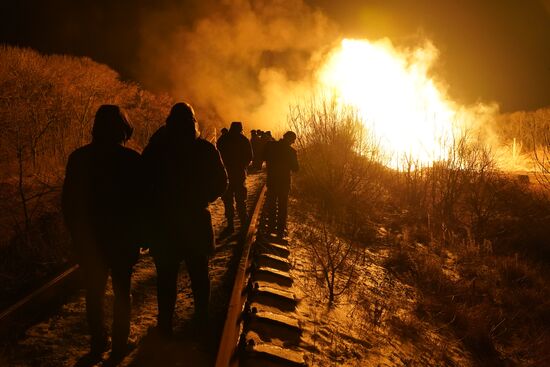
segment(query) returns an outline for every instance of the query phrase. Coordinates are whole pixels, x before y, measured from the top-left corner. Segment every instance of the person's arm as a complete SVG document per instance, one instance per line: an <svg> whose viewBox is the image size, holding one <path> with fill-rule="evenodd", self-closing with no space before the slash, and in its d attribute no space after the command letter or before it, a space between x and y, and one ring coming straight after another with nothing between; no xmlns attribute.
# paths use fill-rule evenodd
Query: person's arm
<svg viewBox="0 0 550 367"><path fill-rule="evenodd" d="M297 158L297 154L295 150L291 148L291 170L292 172L296 172L299 170L299 166Z"/></svg>
<svg viewBox="0 0 550 367"><path fill-rule="evenodd" d="M218 153L221 157L223 162L224 157L226 157L225 154L225 148L224 146L226 138L222 135L217 141L215 147L217 149Z"/></svg>
<svg viewBox="0 0 550 367"><path fill-rule="evenodd" d="M141 155L143 161L142 163L147 166L154 159L153 157L158 149L159 131L161 130L159 130L153 134L149 140L148 144L145 147Z"/></svg>
<svg viewBox="0 0 550 367"><path fill-rule="evenodd" d="M143 181L142 186L146 193L150 195L153 189L155 179L158 174L158 169L159 159L162 154L162 136L164 133L164 128L162 127L154 133L149 140L141 155L140 164L140 168L141 172L140 175Z"/></svg>
<svg viewBox="0 0 550 367"><path fill-rule="evenodd" d="M223 164L219 153L217 149L212 145L208 152L209 156L208 163L210 167L210 173L208 183L208 189L206 193L206 198L208 202L213 202L225 192L227 185L227 174Z"/></svg>
<svg viewBox="0 0 550 367"><path fill-rule="evenodd" d="M127 168L126 187L128 187L128 196L127 198L130 210L130 214L134 214L142 210L144 206L144 199L147 193L147 181L145 177L145 171L143 165L143 157L138 152L128 149L126 153L127 155L126 162Z"/></svg>
<svg viewBox="0 0 550 367"><path fill-rule="evenodd" d="M151 244L147 243L151 236L149 232L150 227L149 216L151 213L151 193L150 182L147 178L143 162L143 157L137 152L132 150L128 152L128 175L127 179L128 195L127 216L129 221L128 232L128 238L132 246L139 247L147 247Z"/></svg>
<svg viewBox="0 0 550 367"><path fill-rule="evenodd" d="M263 163L263 161L267 162L271 160L271 156L272 144L274 143L268 142L264 146L262 158L261 158Z"/></svg>

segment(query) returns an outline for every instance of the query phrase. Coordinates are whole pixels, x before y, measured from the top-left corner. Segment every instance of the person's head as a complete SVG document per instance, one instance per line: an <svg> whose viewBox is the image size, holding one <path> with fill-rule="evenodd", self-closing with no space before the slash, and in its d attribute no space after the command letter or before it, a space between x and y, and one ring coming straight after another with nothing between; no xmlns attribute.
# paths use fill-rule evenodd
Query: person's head
<svg viewBox="0 0 550 367"><path fill-rule="evenodd" d="M221 129L221 134L224 135L228 133L228 129L225 127Z"/></svg>
<svg viewBox="0 0 550 367"><path fill-rule="evenodd" d="M237 134L241 133L243 130L242 122L236 121L235 121L231 123L229 131L230 133Z"/></svg>
<svg viewBox="0 0 550 367"><path fill-rule="evenodd" d="M117 144L121 144L129 140L133 132L133 128L131 126L125 113L116 105L101 105L98 109L95 116L92 131L92 141L98 143Z"/></svg>
<svg viewBox="0 0 550 367"><path fill-rule="evenodd" d="M297 137L295 133L292 131L287 131L283 136L283 141L290 145L292 145L295 141Z"/></svg>
<svg viewBox="0 0 550 367"><path fill-rule="evenodd" d="M199 132L197 122L193 108L187 103L183 102L179 102L172 107L170 112L166 120L166 127L171 130L189 137L197 137Z"/></svg>

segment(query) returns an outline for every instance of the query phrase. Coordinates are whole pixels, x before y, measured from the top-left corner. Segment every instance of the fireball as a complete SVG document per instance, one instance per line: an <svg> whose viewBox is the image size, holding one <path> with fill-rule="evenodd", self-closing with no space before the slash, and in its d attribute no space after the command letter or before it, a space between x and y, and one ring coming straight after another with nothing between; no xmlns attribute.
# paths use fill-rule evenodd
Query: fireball
<svg viewBox="0 0 550 367"><path fill-rule="evenodd" d="M390 164L395 167L403 163L404 159L411 159L420 164L428 165L446 155L446 140L452 133L456 115L452 102L448 100L429 75L430 68L437 57L437 50L430 44L410 50L396 50L389 40L376 41L344 39L339 46L331 52L318 77L323 89L334 93L339 103L352 106L357 109L366 127L379 138L382 149L392 157Z"/></svg>

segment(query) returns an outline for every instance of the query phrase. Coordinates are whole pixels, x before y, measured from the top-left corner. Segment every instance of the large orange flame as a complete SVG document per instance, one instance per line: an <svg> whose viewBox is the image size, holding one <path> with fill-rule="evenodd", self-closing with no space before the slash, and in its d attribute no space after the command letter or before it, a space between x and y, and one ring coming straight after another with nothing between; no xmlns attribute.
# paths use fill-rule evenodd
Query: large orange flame
<svg viewBox="0 0 550 367"><path fill-rule="evenodd" d="M344 39L339 46L331 54L319 73L319 81L325 90L334 92L339 102L355 107L362 117L365 125L379 138L383 149L392 155L391 166L400 165L405 156L422 164L430 164L446 155L445 141L452 134L458 114L452 102L448 100L429 75L429 70L437 56L437 50L430 44L407 51L398 51L389 40L376 41Z"/></svg>

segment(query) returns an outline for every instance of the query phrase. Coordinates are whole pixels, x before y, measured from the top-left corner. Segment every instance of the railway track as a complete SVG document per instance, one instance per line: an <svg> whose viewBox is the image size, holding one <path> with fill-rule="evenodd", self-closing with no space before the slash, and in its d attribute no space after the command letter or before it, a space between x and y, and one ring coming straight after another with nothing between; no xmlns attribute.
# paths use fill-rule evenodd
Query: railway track
<svg viewBox="0 0 550 367"><path fill-rule="evenodd" d="M266 216L265 187L263 188L248 229L235 279L216 359L215 367L235 367L240 366L255 367L284 366L306 366L303 353L297 349L303 329L294 314L298 301L292 290L293 279L289 272L291 267L288 257L290 253L287 242L272 235Z"/></svg>
<svg viewBox="0 0 550 367"><path fill-rule="evenodd" d="M67 296L78 287L79 279L79 265L73 265L37 289L33 291L5 310L0 313L0 339L7 339L16 338L30 325L46 315L56 307L63 303Z"/></svg>
<svg viewBox="0 0 550 367"><path fill-rule="evenodd" d="M195 361L192 365L201 366L292 366L305 365L303 356L292 348L300 342L301 327L292 315L297 302L291 290L292 279L289 273L290 266L287 259L289 252L287 244L269 233L265 217L265 186L257 184L255 197L249 204L250 221L245 236L237 240L230 239L221 244L220 253L230 252L232 259L228 261L229 255L213 259L213 271L219 273L224 272L225 280L215 281L212 288L222 290L213 295L213 304L224 304L213 318L213 329L206 347L197 342L194 330L188 329L185 319L181 323L181 334L160 357L157 352L158 346L154 346L149 356L146 349L151 346L148 340L147 329L153 326L156 310L156 298L154 294L154 268L151 260L141 260L134 285L137 290L134 296L134 308L139 316L139 321L134 318L137 348L120 366L178 365L182 358ZM4 338L20 337L22 332L38 319L54 314L50 319L37 326L30 326L31 331L25 347L13 346L14 353L7 357L0 355L0 365L4 360L10 365L36 365L36 359L43 361L51 357L51 362L39 365L73 365L80 352L59 356L74 339L80 340L77 350L81 351L87 344L85 333L82 296L55 314L51 311L78 289L78 266L73 266L21 300L0 315L0 332ZM66 331L41 339L40 335L57 329ZM41 349L39 345L46 341L58 344L53 348ZM184 303L182 308L187 311L189 304ZM181 298L189 299L189 291ZM64 318L73 320L64 322Z"/></svg>

